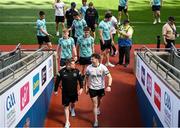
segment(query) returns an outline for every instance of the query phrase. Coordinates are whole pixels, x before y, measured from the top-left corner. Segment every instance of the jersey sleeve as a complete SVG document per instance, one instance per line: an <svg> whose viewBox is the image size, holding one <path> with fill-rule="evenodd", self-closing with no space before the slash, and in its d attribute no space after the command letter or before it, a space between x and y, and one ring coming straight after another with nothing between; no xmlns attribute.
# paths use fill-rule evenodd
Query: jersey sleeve
<svg viewBox="0 0 180 128"><path fill-rule="evenodd" d="M55 83L54 90L55 92L59 90L58 89L60 82L62 78L62 72L60 72L62 71L58 72Z"/></svg>
<svg viewBox="0 0 180 128"><path fill-rule="evenodd" d="M103 70L103 74L104 76L110 73L106 66L103 65L102 68Z"/></svg>
<svg viewBox="0 0 180 128"><path fill-rule="evenodd" d="M83 80L81 72L78 70L78 79L80 87L81 88L83 88Z"/></svg>
<svg viewBox="0 0 180 128"><path fill-rule="evenodd" d="M83 11L82 6L79 11L82 15Z"/></svg>
<svg viewBox="0 0 180 128"><path fill-rule="evenodd" d="M83 19L83 27L86 27L87 25L86 21Z"/></svg>
<svg viewBox="0 0 180 128"><path fill-rule="evenodd" d="M74 46L75 46L75 43L73 38L71 36L71 45Z"/></svg>
<svg viewBox="0 0 180 128"><path fill-rule="evenodd" d="M95 23L98 24L99 17L98 12L99 11L95 10Z"/></svg>
<svg viewBox="0 0 180 128"><path fill-rule="evenodd" d="M91 37L91 42L92 46L94 43L94 39L95 38Z"/></svg>
<svg viewBox="0 0 180 128"><path fill-rule="evenodd" d="M58 39L58 46L61 46L61 39Z"/></svg>
<svg viewBox="0 0 180 128"><path fill-rule="evenodd" d="M85 75L88 76L90 75L89 66L86 68Z"/></svg>
<svg viewBox="0 0 180 128"><path fill-rule="evenodd" d="M72 26L70 27L75 28L75 20L73 20L72 25Z"/></svg>
<svg viewBox="0 0 180 128"><path fill-rule="evenodd" d="M39 30L42 26L42 23L39 21L37 21L37 27Z"/></svg>
<svg viewBox="0 0 180 128"><path fill-rule="evenodd" d="M99 30L103 30L103 26L100 22L98 29L99 27Z"/></svg>

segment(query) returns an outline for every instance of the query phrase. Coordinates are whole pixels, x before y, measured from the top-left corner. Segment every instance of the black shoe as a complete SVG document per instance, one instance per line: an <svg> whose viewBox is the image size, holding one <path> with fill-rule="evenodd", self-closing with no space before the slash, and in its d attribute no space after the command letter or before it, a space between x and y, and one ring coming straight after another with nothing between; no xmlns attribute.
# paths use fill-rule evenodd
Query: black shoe
<svg viewBox="0 0 180 128"><path fill-rule="evenodd" d="M115 64L117 65L123 65L123 64L118 62L118 63Z"/></svg>
<svg viewBox="0 0 180 128"><path fill-rule="evenodd" d="M128 64L125 64L124 67L128 67Z"/></svg>
<svg viewBox="0 0 180 128"><path fill-rule="evenodd" d="M74 63L79 64L79 59Z"/></svg>

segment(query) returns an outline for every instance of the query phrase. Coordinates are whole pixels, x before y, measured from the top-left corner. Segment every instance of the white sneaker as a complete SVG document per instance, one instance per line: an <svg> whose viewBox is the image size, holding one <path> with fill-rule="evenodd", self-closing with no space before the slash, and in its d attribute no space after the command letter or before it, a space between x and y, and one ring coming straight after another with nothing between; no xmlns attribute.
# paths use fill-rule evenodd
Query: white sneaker
<svg viewBox="0 0 180 128"><path fill-rule="evenodd" d="M70 122L66 122L65 126L63 127L66 128L70 128Z"/></svg>
<svg viewBox="0 0 180 128"><path fill-rule="evenodd" d="M118 52L117 49L114 55L115 57L118 53Z"/></svg>
<svg viewBox="0 0 180 128"><path fill-rule="evenodd" d="M114 65L109 62L110 63L106 63L105 65L111 67L115 67L115 65Z"/></svg>
<svg viewBox="0 0 180 128"><path fill-rule="evenodd" d="M100 113L100 108L97 108L97 115L100 115L101 111Z"/></svg>
<svg viewBox="0 0 180 128"><path fill-rule="evenodd" d="M98 127L99 126L98 121L95 121L93 127Z"/></svg>
<svg viewBox="0 0 180 128"><path fill-rule="evenodd" d="M158 22L159 23L161 23L161 19L159 17Z"/></svg>
<svg viewBox="0 0 180 128"><path fill-rule="evenodd" d="M119 20L118 25L121 25L121 22Z"/></svg>
<svg viewBox="0 0 180 128"><path fill-rule="evenodd" d="M59 32L56 32L56 36L59 36Z"/></svg>
<svg viewBox="0 0 180 128"><path fill-rule="evenodd" d="M158 23L157 22L156 18L153 23L154 24Z"/></svg>
<svg viewBox="0 0 180 128"><path fill-rule="evenodd" d="M71 110L71 116L74 117L76 116L74 108L71 108L70 112Z"/></svg>

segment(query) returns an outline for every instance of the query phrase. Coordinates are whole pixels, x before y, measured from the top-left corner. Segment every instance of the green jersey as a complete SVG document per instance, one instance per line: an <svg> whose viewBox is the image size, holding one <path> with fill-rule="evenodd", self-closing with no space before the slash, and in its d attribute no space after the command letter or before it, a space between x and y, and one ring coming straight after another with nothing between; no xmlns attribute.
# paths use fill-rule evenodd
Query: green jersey
<svg viewBox="0 0 180 128"><path fill-rule="evenodd" d="M103 35L103 39L106 40L110 40L111 36L110 38L110 30L111 24L108 23L110 22L104 22L106 21L102 20L99 25L99 30L102 30L103 34L101 35Z"/></svg>
<svg viewBox="0 0 180 128"><path fill-rule="evenodd" d="M90 57L92 54L92 47L94 43L94 38L90 36L86 38L84 36L80 36L77 41L78 46L79 44L80 53L80 57Z"/></svg>
<svg viewBox="0 0 180 128"><path fill-rule="evenodd" d="M119 5L123 7L125 7L127 4L127 0L119 0Z"/></svg>
<svg viewBox="0 0 180 128"><path fill-rule="evenodd" d="M72 27L75 28L75 36L76 38L82 35L84 35L84 30L83 32L84 27L88 26L87 25L85 20L83 19L79 19L81 20L73 20Z"/></svg>
<svg viewBox="0 0 180 128"><path fill-rule="evenodd" d="M46 26L46 22L45 19L40 20L39 18L36 23L37 27L37 36L47 36L45 34L40 31L40 29L42 29L47 32Z"/></svg>
<svg viewBox="0 0 180 128"><path fill-rule="evenodd" d="M75 48L74 39L71 37L67 38L69 39L60 38L58 41L59 48L60 46L61 48L61 59L68 59L72 58L72 50L74 46Z"/></svg>

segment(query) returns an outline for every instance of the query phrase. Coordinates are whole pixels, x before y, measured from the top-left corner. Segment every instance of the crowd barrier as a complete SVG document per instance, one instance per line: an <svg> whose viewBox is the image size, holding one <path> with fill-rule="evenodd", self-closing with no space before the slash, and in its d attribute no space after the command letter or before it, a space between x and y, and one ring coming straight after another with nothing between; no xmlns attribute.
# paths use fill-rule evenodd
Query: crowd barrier
<svg viewBox="0 0 180 128"><path fill-rule="evenodd" d="M28 50L17 48L13 52L5 53L1 53L0 59L4 66L6 61L12 62L3 67L1 65L0 71L0 110L1 115L0 118L0 127L43 127L46 116L48 109L53 88L54 84L54 70L55 66L54 57L54 51L47 51L45 47L37 50ZM12 59L6 59L10 57Z"/></svg>
<svg viewBox="0 0 180 128"><path fill-rule="evenodd" d="M143 126L152 127L180 127L180 68L179 70L180 64L179 49L174 48L170 49L150 49L144 46L144 47L135 51L135 63L136 85L136 89L139 102L140 110L142 119L144 124Z"/></svg>

